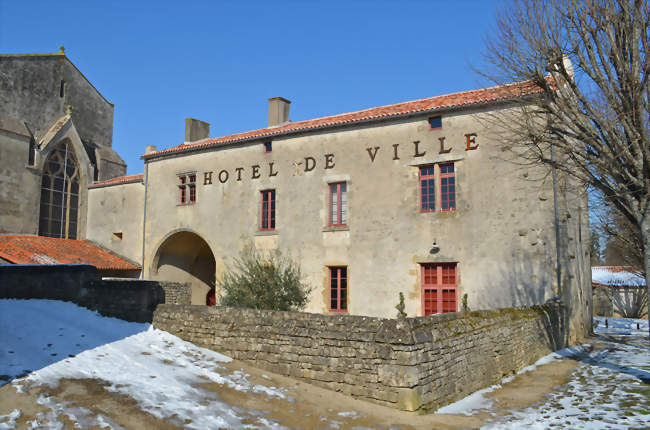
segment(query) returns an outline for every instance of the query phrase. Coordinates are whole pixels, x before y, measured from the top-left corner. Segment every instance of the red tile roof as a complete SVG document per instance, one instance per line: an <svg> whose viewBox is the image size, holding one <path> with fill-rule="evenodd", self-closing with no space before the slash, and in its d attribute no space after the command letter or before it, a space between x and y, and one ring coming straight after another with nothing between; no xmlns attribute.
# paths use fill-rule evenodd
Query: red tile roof
<svg viewBox="0 0 650 430"><path fill-rule="evenodd" d="M143 174L134 174L136 175L131 175L118 177L111 179L103 181L95 182L87 187L90 189L94 188L98 188L115 185L125 184L139 182L143 182Z"/></svg>
<svg viewBox="0 0 650 430"><path fill-rule="evenodd" d="M367 109L358 111L298 122L292 122L279 126L266 128L222 137L205 139L197 143L188 144L184 143L174 147L142 155L142 159L156 158L175 153L195 151L226 144L290 134L305 131L331 127L337 127L372 121L401 117L417 114L431 113L448 109L481 105L491 103L516 99L541 92L541 88L529 82L517 83L461 92Z"/></svg>
<svg viewBox="0 0 650 430"><path fill-rule="evenodd" d="M0 257L14 264L90 264L101 270L139 270L141 267L98 246L83 240L63 239L38 236L18 235L0 235Z"/></svg>

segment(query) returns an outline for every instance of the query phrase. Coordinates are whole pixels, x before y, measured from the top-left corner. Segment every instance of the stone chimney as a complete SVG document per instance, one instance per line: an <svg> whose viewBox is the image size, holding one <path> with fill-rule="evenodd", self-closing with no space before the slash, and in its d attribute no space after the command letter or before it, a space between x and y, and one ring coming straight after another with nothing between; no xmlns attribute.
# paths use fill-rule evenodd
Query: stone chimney
<svg viewBox="0 0 650 430"><path fill-rule="evenodd" d="M210 124L196 119L190 118L185 118L185 142L192 142L208 138L210 131Z"/></svg>
<svg viewBox="0 0 650 430"><path fill-rule="evenodd" d="M145 151L145 155L146 154L152 153L157 151L157 147L154 145L146 145Z"/></svg>
<svg viewBox="0 0 650 430"><path fill-rule="evenodd" d="M281 97L275 97L269 98L268 127L278 126L282 125L290 121L289 118L289 110L291 101Z"/></svg>

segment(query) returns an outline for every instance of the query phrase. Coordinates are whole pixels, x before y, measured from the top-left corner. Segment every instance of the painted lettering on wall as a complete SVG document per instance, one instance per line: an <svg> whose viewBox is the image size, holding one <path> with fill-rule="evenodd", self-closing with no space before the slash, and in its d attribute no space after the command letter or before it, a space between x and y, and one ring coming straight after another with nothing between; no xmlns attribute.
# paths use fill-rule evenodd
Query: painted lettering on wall
<svg viewBox="0 0 650 430"><path fill-rule="evenodd" d="M298 161L293 162L294 171L293 176L302 176L319 168L326 170L336 168L336 163L335 154L331 153L329 154L324 154L320 160L314 156L306 156ZM242 181L242 173L245 171L250 171L250 179L254 180L262 178L262 173L267 167L261 164L253 164L249 168L243 167L236 167L230 171L226 169L219 170L215 178L223 185L228 182L231 176L231 171L236 181ZM479 148L479 143L477 143L477 133L468 133L463 135L465 151L471 151ZM412 141L413 147L413 158L425 157L427 151L424 145L420 140ZM374 164L378 156L383 153L380 146L376 146L365 148L370 164ZM438 137L439 145L438 154L446 154L451 152L453 148L446 145L446 137ZM275 162L267 162L268 172L267 177L277 177L282 171L277 169ZM214 171L204 171L203 176L204 179L203 186L212 185ZM392 160L400 160L399 153L399 142L392 145L393 152L387 156L392 156Z"/></svg>

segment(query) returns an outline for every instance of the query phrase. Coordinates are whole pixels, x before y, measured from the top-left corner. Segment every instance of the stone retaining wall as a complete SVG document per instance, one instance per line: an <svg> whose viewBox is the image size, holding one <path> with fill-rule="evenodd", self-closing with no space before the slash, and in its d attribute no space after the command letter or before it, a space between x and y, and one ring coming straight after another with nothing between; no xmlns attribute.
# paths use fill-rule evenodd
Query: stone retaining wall
<svg viewBox="0 0 650 430"><path fill-rule="evenodd" d="M304 313L164 304L158 306L154 314L154 326L199 345L251 363L263 369L294 377L353 396L406 410L432 410L461 398L472 392L495 383L565 344L560 315L562 311L558 304L549 304L538 307L447 314L398 320L346 315L325 315Z"/></svg>
<svg viewBox="0 0 650 430"><path fill-rule="evenodd" d="M190 284L156 281L148 281L129 279L102 279L96 268L88 265L1 265L0 270L0 298L31 299L46 299L68 301L98 312L103 315L135 322L151 322L156 306L161 303L190 304Z"/></svg>

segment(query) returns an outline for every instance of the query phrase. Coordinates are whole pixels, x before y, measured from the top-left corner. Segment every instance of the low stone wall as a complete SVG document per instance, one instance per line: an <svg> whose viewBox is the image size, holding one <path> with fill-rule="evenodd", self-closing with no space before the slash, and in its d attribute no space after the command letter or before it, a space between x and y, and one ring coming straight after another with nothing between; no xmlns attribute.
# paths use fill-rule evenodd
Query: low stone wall
<svg viewBox="0 0 650 430"><path fill-rule="evenodd" d="M461 398L472 392L495 383L552 351L565 346L563 331L560 325L562 308L556 303L537 307L447 314L398 320L346 315L325 315L305 313L163 304L157 307L152 324L183 339L277 373L294 377L353 396L407 410L432 410Z"/></svg>
<svg viewBox="0 0 650 430"><path fill-rule="evenodd" d="M31 299L46 299L68 301L98 312L103 315L135 322L151 322L156 306L162 303L189 304L191 291L189 284L158 281L148 281L129 279L111 279L103 280L95 267L87 265L1 265L0 270L0 298Z"/></svg>

